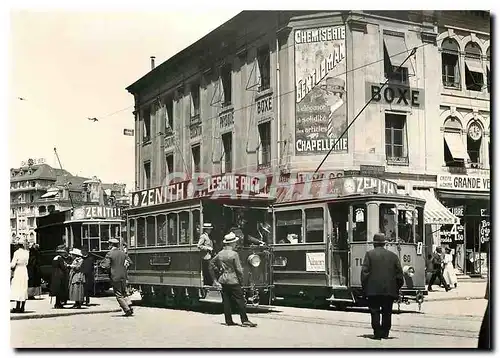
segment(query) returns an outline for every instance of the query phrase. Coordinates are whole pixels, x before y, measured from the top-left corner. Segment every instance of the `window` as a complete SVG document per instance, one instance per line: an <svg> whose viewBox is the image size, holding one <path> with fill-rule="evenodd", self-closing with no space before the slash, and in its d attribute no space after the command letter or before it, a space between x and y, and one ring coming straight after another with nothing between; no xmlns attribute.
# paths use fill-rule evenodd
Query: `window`
<svg viewBox="0 0 500 358"><path fill-rule="evenodd" d="M416 211L412 210L398 210L398 242L410 243L414 243L414 224L416 216Z"/></svg>
<svg viewBox="0 0 500 358"><path fill-rule="evenodd" d="M230 173L232 170L232 132L228 133L224 134L223 133L222 138L224 153L223 167L222 169L223 173Z"/></svg>
<svg viewBox="0 0 500 358"><path fill-rule="evenodd" d="M169 97L166 98L165 102L166 106L165 113L165 130L166 134L168 134L172 132L173 128L173 98L169 96Z"/></svg>
<svg viewBox="0 0 500 358"><path fill-rule="evenodd" d="M199 83L193 83L191 86L191 92L190 90L191 98L191 117L194 117L199 116L200 112L200 87Z"/></svg>
<svg viewBox="0 0 500 358"><path fill-rule="evenodd" d="M405 42L404 33L396 33L384 31L384 43L383 47L384 55L384 76L394 83L409 84L409 78L408 67L410 59L404 62L409 54ZM400 69L400 65L404 63L404 64Z"/></svg>
<svg viewBox="0 0 500 358"><path fill-rule="evenodd" d="M406 128L406 116L390 113L386 113L385 118L385 134L386 156L388 164L397 165L408 165L407 145Z"/></svg>
<svg viewBox="0 0 500 358"><path fill-rule="evenodd" d="M441 57L442 61L442 76L443 86L455 88L460 89L460 83L459 47L456 41L452 39L448 38L442 41L442 47Z"/></svg>
<svg viewBox="0 0 500 358"><path fill-rule="evenodd" d="M200 211L198 210L193 210L192 213L192 236L193 244L195 244L198 242L200 234Z"/></svg>
<svg viewBox="0 0 500 358"><path fill-rule="evenodd" d="M166 164L167 174L170 174L174 172L174 155L173 153L171 154L167 154L166 157Z"/></svg>
<svg viewBox="0 0 500 358"><path fill-rule="evenodd" d="M352 215L353 215L352 219L353 225L353 242L362 242L368 240L367 235L367 213L365 204L357 204L352 206Z"/></svg>
<svg viewBox="0 0 500 358"><path fill-rule="evenodd" d="M481 91L484 85L483 70L481 60L481 49L476 43L470 42L465 46L465 73L466 89L473 91Z"/></svg>
<svg viewBox="0 0 500 358"><path fill-rule="evenodd" d="M258 166L266 166L270 165L271 161L271 127L270 122L264 122L266 123L259 124L258 128L260 140L260 144L258 152Z"/></svg>
<svg viewBox="0 0 500 358"><path fill-rule="evenodd" d="M260 82L259 91L263 91L269 89L270 87L270 50L268 45L262 47L258 50L257 57L258 66L260 75Z"/></svg>
<svg viewBox="0 0 500 358"><path fill-rule="evenodd" d="M275 214L276 222L276 244L295 244L303 242L302 233L302 210L296 210L294 211L290 211L278 212Z"/></svg>
<svg viewBox="0 0 500 358"><path fill-rule="evenodd" d="M487 59L486 65L487 83L487 92L490 93L490 76L491 78L490 69L490 48L488 48L486 54L486 61Z"/></svg>
<svg viewBox="0 0 500 358"><path fill-rule="evenodd" d="M176 213L172 213L167 215L168 228L167 245L177 245L177 239L178 235L177 226L177 215Z"/></svg>
<svg viewBox="0 0 500 358"><path fill-rule="evenodd" d="M100 225L100 237L101 243L100 241L101 251L106 251L109 246L108 242L110 238L110 225L108 225L102 224L104 225ZM115 237L114 233L111 233L111 237Z"/></svg>
<svg viewBox="0 0 500 358"><path fill-rule="evenodd" d="M146 161L145 163L144 161L144 189L150 188L151 186L151 163L150 161Z"/></svg>
<svg viewBox="0 0 500 358"><path fill-rule="evenodd" d="M129 222L129 239L130 237L129 243L128 243L130 247L134 247L136 244L136 238L135 219L130 219Z"/></svg>
<svg viewBox="0 0 500 358"><path fill-rule="evenodd" d="M137 225L136 232L136 239L137 247L145 247L145 235L146 223L146 219L142 217L141 218L137 218L136 225Z"/></svg>
<svg viewBox="0 0 500 358"><path fill-rule="evenodd" d="M315 208L313 209L306 209L305 212L306 225L305 242L309 243L318 242L324 242L324 212L323 208Z"/></svg>
<svg viewBox="0 0 500 358"><path fill-rule="evenodd" d="M194 173L198 173L201 171L200 162L200 156L201 152L200 149L200 145L196 145L192 147L192 172Z"/></svg>
<svg viewBox="0 0 500 358"><path fill-rule="evenodd" d="M148 108L143 110L143 143L147 142L151 140L151 110L152 109Z"/></svg>
<svg viewBox="0 0 500 358"><path fill-rule="evenodd" d="M166 216L164 215L159 215L156 217L157 225L157 246L165 246L167 243L167 235Z"/></svg>
<svg viewBox="0 0 500 358"><path fill-rule="evenodd" d="M396 241L398 219L396 216L397 211L395 205L391 204L380 204L379 209L379 218L380 232L385 234L387 241Z"/></svg>
<svg viewBox="0 0 500 358"><path fill-rule="evenodd" d="M189 216L189 212L185 211L178 214L179 221L179 244L181 245L185 244L189 244L189 235L190 229Z"/></svg>
<svg viewBox="0 0 500 358"><path fill-rule="evenodd" d="M155 246L156 244L156 226L155 217L153 216L148 216L146 219L146 246Z"/></svg>
<svg viewBox="0 0 500 358"><path fill-rule="evenodd" d="M443 140L444 152L444 159L446 167L464 167L468 159L468 154L465 146L463 141L462 130L462 126L458 120L458 119L451 117L445 121L444 128L444 136Z"/></svg>
<svg viewBox="0 0 500 358"><path fill-rule="evenodd" d="M231 104L232 100L232 66L230 64L223 66L221 69L221 76L223 95L223 106L226 106Z"/></svg>

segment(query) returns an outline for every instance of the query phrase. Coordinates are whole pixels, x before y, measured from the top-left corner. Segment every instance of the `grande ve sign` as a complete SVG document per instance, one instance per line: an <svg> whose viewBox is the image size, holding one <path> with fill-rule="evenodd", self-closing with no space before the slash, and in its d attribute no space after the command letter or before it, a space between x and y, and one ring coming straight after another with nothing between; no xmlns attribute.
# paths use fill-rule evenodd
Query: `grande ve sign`
<svg viewBox="0 0 500 358"><path fill-rule="evenodd" d="M490 192L490 177L488 176L461 175L444 174L446 175L438 175L437 180L437 189L444 189L460 191L473 191Z"/></svg>

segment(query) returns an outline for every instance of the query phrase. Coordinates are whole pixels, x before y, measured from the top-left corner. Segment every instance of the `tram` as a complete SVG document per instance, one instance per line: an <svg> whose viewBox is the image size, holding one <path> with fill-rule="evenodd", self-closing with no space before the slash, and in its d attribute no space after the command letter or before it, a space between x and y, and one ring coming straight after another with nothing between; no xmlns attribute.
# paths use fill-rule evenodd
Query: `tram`
<svg viewBox="0 0 500 358"><path fill-rule="evenodd" d="M363 177L345 177L341 178L315 180L303 183L284 184L277 187L272 207L274 248L273 275L274 294L277 301L281 300L313 302L319 305L326 304L342 309L348 306L366 306L361 286L360 274L365 253L373 248L373 235L378 232L385 233L389 241L385 247L396 253L400 259L404 274L405 283L401 290L400 303L414 301L420 306L427 291L425 285L424 222L424 210L425 200L397 194L397 187L395 183L377 178Z"/></svg>
<svg viewBox="0 0 500 358"><path fill-rule="evenodd" d="M256 232L260 224L271 220L269 209L271 198L266 194L269 183L267 178L236 174L200 177L133 193L131 206L126 211L129 242L128 247L128 254L133 262L128 271L128 282L131 287L139 291L144 301L165 306L194 306L204 303L222 302L221 293L209 282L203 282L202 255L197 246L200 235L200 229L204 223L211 223L214 228L210 236L214 244L213 256L221 249L223 238L237 223L243 215L247 223L245 231ZM273 258L272 245L259 246L251 245L243 245L238 250L244 273L243 289L247 303L255 305L265 303L269 304L272 297L272 267Z"/></svg>

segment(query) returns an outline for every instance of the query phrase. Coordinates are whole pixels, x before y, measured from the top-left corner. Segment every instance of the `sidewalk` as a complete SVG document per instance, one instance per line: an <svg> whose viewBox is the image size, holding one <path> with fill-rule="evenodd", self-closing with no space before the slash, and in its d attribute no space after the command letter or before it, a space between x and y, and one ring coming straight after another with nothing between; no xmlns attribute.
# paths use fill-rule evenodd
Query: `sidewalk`
<svg viewBox="0 0 500 358"><path fill-rule="evenodd" d="M433 285L433 289L436 291L430 292L424 298L424 302L435 301L460 300L480 299L484 299L486 290L486 280L481 282L473 281L458 281L458 287L454 288L450 291L446 292L444 288L442 288L437 285Z"/></svg>
<svg viewBox="0 0 500 358"><path fill-rule="evenodd" d="M85 306L81 309L72 309L73 302L67 304L65 309L53 309L55 297L52 300L52 304L48 294L44 294L35 300L30 300L26 301L25 313L10 313L10 319L15 320L43 318L74 315L91 314L118 312L121 310L114 296L110 297L95 297L91 298L90 304L89 308ZM15 303L11 301L9 309L15 307Z"/></svg>

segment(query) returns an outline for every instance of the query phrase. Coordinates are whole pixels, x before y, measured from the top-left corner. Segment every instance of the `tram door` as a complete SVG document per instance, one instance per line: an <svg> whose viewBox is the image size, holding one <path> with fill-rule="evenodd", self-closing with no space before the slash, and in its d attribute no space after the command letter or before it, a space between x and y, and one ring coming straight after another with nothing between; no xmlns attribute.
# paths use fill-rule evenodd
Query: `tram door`
<svg viewBox="0 0 500 358"><path fill-rule="evenodd" d="M327 256L328 278L330 287L345 287L348 283L349 261L349 247L348 243L349 239L348 231L349 223L349 206L344 203L330 203L328 206L330 216L330 220L327 220L329 228L327 232L327 246L326 248Z"/></svg>

